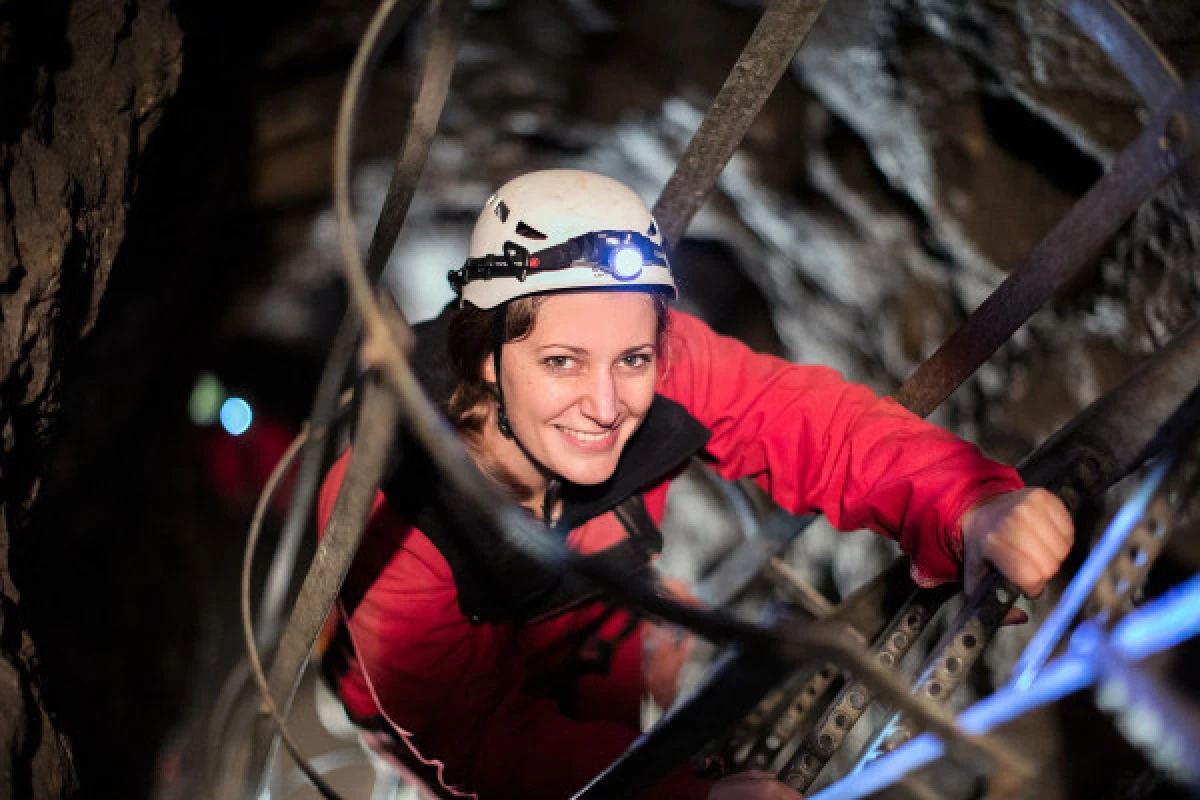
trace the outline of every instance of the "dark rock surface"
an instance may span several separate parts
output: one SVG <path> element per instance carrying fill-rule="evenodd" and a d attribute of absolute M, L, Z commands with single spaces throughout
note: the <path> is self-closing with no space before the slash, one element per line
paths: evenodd
<path fill-rule="evenodd" d="M 138 163 L 162 118 L 164 103 L 176 90 L 181 68 L 181 34 L 167 2 L 32 2 L 13 0 L 0 5 L 0 281 L 0 442 L 0 493 L 0 643 L 0 795 L 46 798 L 65 796 L 76 781 L 70 750 L 44 698 L 35 644 L 23 626 L 22 587 L 9 572 L 10 557 L 20 538 L 32 535 L 27 518 L 43 476 L 45 446 L 59 414 L 64 366 L 94 324 L 126 227 L 135 187 Z"/>

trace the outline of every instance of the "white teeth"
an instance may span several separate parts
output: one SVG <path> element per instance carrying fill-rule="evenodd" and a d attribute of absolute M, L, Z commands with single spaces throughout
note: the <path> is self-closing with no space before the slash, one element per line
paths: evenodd
<path fill-rule="evenodd" d="M 559 430 L 572 437 L 585 442 L 595 442 L 603 440 L 607 438 L 611 435 L 611 431 L 596 433 L 587 433 L 559 427 Z"/>

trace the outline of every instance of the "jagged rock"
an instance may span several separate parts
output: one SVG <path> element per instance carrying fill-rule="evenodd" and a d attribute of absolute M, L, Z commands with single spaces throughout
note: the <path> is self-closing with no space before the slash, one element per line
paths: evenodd
<path fill-rule="evenodd" d="M 0 480 L 0 601 L 0 795 L 54 799 L 71 793 L 76 783 L 71 753 L 44 701 L 34 645 L 20 622 L 20 588 L 9 573 L 9 557 L 14 541 L 27 534 L 27 513 L 38 493 L 40 456 L 55 422 L 63 364 L 95 322 L 134 193 L 137 160 L 161 117 L 163 102 L 174 92 L 180 73 L 180 34 L 166 0 L 114 3 L 101 0 L 46 2 L 11 0 L 0 7 L 0 106 L 5 110 L 0 132 L 0 323 L 4 332 L 0 353 L 0 424 L 4 430 Z"/>

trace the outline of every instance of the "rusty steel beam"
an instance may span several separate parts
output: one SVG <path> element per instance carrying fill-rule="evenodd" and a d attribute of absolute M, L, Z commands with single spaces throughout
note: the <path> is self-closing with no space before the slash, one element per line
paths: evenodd
<path fill-rule="evenodd" d="M 906 382 L 894 397 L 917 415 L 926 416 L 943 401 L 1049 299 L 1051 295 L 1100 255 L 1105 245 L 1139 206 L 1169 177 L 1200 150 L 1200 81 L 1191 81 L 1170 98 L 1112 166 L 1035 248 L 1025 262 L 1017 268 Z"/>
<path fill-rule="evenodd" d="M 829 760 L 841 746 L 846 736 L 874 700 L 874 692 L 860 681 L 852 679 L 843 687 L 809 734 L 779 772 L 780 779 L 799 792 L 807 791 Z M 958 590 L 952 584 L 929 590 L 915 588 L 908 600 L 902 605 L 885 631 L 874 644 L 872 652 L 884 667 L 897 668 L 946 600 Z"/>
<path fill-rule="evenodd" d="M 1057 8 L 1099 47 L 1130 83 L 1153 112 L 1164 106 L 1183 84 L 1180 74 L 1130 15 L 1112 0 L 1060 0 Z"/>
<path fill-rule="evenodd" d="M 736 150 L 823 10 L 828 0 L 770 0 L 750 38 L 685 150 L 653 209 L 653 214 L 668 247 L 674 248 L 682 238 L 694 216 L 710 195 L 721 173 Z"/>
<path fill-rule="evenodd" d="M 1024 460 L 1019 469 L 1026 483 L 1054 490 L 1073 513 L 1178 438 L 1180 431 L 1190 430 L 1200 414 L 1200 321 L 1195 322 L 1131 373 L 1118 387 L 1099 399 Z M 961 682 L 1019 596 L 1019 590 L 1004 577 L 993 571 L 968 601 L 925 662 L 913 691 L 943 702 Z M 897 714 L 877 735 L 857 769 L 910 740 L 918 731 L 917 725 Z"/>

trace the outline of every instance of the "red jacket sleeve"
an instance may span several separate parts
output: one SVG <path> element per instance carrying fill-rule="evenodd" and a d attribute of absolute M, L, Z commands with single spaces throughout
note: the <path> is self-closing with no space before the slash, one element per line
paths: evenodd
<path fill-rule="evenodd" d="M 445 784 L 483 798 L 559 799 L 569 797 L 612 762 L 640 734 L 637 730 L 608 722 L 579 722 L 562 715 L 552 701 L 522 694 L 527 669 L 515 648 L 511 625 L 473 625 L 461 614 L 450 568 L 424 535 L 403 523 L 385 504 L 380 492 L 361 549 L 344 591 L 360 596 L 350 614 L 349 626 L 354 648 L 350 674 L 342 681 L 341 694 L 353 716 L 360 718 L 381 710 L 423 760 L 443 763 Z M 679 770 L 657 788 L 652 796 L 684 799 L 705 797 L 711 785 Z M 320 519 L 327 520 L 344 461 L 335 468 L 322 493 Z"/>
<path fill-rule="evenodd" d="M 868 528 L 892 538 L 913 558 L 913 578 L 926 586 L 958 579 L 962 554 L 959 520 L 964 512 L 982 499 L 1023 486 L 1014 469 L 987 459 L 972 445 L 912 414 L 889 398 L 878 398 L 866 387 L 846 382 L 831 368 L 795 364 L 753 352 L 736 340 L 716 334 L 702 322 L 681 312 L 673 312 L 659 391 L 687 407 L 713 434 L 707 449 L 716 460 L 719 473 L 728 478 L 751 476 L 782 506 L 795 513 L 822 511 L 839 530 Z"/>

